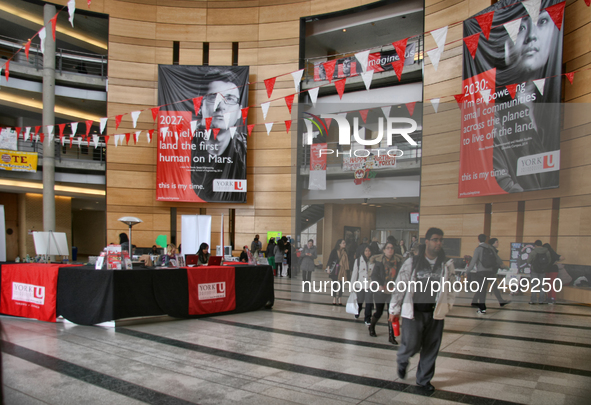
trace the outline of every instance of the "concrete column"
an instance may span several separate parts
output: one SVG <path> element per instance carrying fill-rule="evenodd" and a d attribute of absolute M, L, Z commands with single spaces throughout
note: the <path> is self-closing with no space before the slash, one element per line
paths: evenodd
<path fill-rule="evenodd" d="M 54 5 L 44 4 L 44 21 L 47 33 L 45 41 L 45 47 L 43 59 L 43 111 L 42 116 L 43 132 L 47 133 L 46 129 L 48 125 L 55 125 L 55 55 L 55 41 L 53 40 L 52 27 L 50 20 L 56 13 L 56 8 Z M 44 231 L 56 231 L 55 194 L 55 143 L 46 136 L 44 140 L 43 149 L 43 227 Z M 58 132 L 54 128 L 54 133 Z"/>

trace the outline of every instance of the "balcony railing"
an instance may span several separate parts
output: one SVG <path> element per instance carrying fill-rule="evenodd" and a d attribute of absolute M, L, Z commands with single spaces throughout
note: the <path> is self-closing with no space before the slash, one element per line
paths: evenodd
<path fill-rule="evenodd" d="M 73 162 L 77 161 L 81 163 L 85 161 L 90 162 L 99 162 L 104 167 L 106 160 L 106 150 L 104 142 L 99 142 L 97 148 L 94 148 L 94 144 L 90 141 L 90 147 L 83 141 L 79 148 L 76 139 L 73 143 L 70 149 L 69 138 L 67 136 L 63 147 L 58 139 L 54 139 L 54 145 L 55 149 L 54 154 L 56 162 Z M 18 150 L 25 152 L 34 152 L 38 153 L 38 158 L 43 159 L 43 144 L 40 142 L 30 140 L 26 141 L 18 139 Z"/>

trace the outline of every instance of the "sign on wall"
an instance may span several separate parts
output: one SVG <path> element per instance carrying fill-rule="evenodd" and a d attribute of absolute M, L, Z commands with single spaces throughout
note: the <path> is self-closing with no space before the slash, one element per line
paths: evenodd
<path fill-rule="evenodd" d="M 230 67 L 159 65 L 158 102 L 161 106 L 158 117 L 157 175 L 156 194 L 158 201 L 213 202 L 246 202 L 247 183 L 246 178 L 247 124 L 242 118 L 241 109 L 248 105 L 248 67 Z M 196 116 L 193 98 L 204 96 L 199 112 Z"/>
<path fill-rule="evenodd" d="M 459 197 L 494 195 L 555 188 L 559 187 L 560 151 L 560 112 L 562 45 L 563 41 L 561 1 L 555 0 L 542 1 L 539 10 L 527 10 L 525 4 L 512 0 L 502 0 L 475 16 L 464 21 L 463 80 L 461 106 L 462 127 L 460 153 Z M 483 30 L 492 15 L 492 23 L 488 40 Z"/>

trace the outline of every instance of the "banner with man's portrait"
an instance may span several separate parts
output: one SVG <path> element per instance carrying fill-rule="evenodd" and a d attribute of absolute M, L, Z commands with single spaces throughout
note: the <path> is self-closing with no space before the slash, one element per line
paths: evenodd
<path fill-rule="evenodd" d="M 560 109 L 563 32 L 563 0 L 541 0 L 540 10 L 527 10 L 523 3 L 513 0 L 502 0 L 478 14 L 464 21 L 463 87 L 460 103 L 462 126 L 460 151 L 459 198 L 467 197 L 504 194 L 555 188 L 559 187 L 560 151 Z M 494 11 L 489 39 L 485 37 L 481 23 L 486 27 L 487 15 Z"/>
<path fill-rule="evenodd" d="M 161 107 L 158 116 L 158 133 L 156 197 L 158 201 L 213 202 L 234 202 L 245 203 L 247 187 L 246 176 L 247 123 L 242 117 L 242 109 L 248 105 L 248 87 L 249 67 L 159 65 L 158 103 Z M 203 97 L 199 111 L 196 116 L 193 98 Z"/>

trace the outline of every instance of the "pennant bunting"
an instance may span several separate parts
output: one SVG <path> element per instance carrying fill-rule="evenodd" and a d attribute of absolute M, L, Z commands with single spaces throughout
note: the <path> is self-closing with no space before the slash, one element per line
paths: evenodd
<path fill-rule="evenodd" d="M 95 149 L 98 148 L 99 136 L 95 134 L 92 135 L 92 136 Z"/>
<path fill-rule="evenodd" d="M 87 0 L 88 9 L 89 8 L 90 8 L 92 0 Z"/>
<path fill-rule="evenodd" d="M 272 92 L 273 94 L 274 86 L 276 81 L 276 77 L 272 77 L 274 78 L 266 79 L 264 81 L 265 87 L 267 91 L 268 98 L 271 98 Z"/>
<path fill-rule="evenodd" d="M 26 58 L 28 61 L 29 57 L 29 53 L 31 44 L 31 40 L 27 40 L 29 41 L 25 44 L 25 52 Z"/>
<path fill-rule="evenodd" d="M 514 44 L 515 44 L 520 27 L 522 18 L 519 18 L 519 19 L 506 23 L 503 25 L 513 43 Z"/>
<path fill-rule="evenodd" d="M 401 80 L 401 75 L 404 68 L 404 61 L 399 60 L 399 61 L 392 62 L 392 66 L 394 70 L 399 81 Z"/>
<path fill-rule="evenodd" d="M 219 128 L 213 128 L 212 131 L 213 132 L 214 140 L 217 140 L 217 137 L 221 129 Z"/>
<path fill-rule="evenodd" d="M 74 122 L 70 123 L 70 124 L 72 132 L 72 135 L 75 135 L 77 131 L 78 123 L 79 122 Z"/>
<path fill-rule="evenodd" d="M 489 104 L 491 91 L 490 89 L 485 89 L 487 90 L 480 90 L 480 93 L 482 97 L 483 98 L 486 105 L 488 105 Z"/>
<path fill-rule="evenodd" d="M 334 84 L 335 86 L 340 99 L 342 99 L 342 97 L 344 93 L 346 81 L 346 78 L 342 78 L 344 79 L 336 80 Z"/>
<path fill-rule="evenodd" d="M 267 103 L 262 103 L 261 106 L 263 114 L 263 118 L 266 119 L 268 111 L 270 106 L 270 102 L 265 102 Z"/>
<path fill-rule="evenodd" d="M 53 39 L 54 43 L 56 39 L 56 30 L 58 13 L 53 17 L 50 20 L 52 27 L 52 31 Z"/>
<path fill-rule="evenodd" d="M 324 120 L 326 124 L 326 131 L 328 131 L 330 127 L 330 123 L 331 124 L 333 119 L 331 118 L 324 118 Z"/>
<path fill-rule="evenodd" d="M 292 110 L 292 107 L 294 99 L 294 94 L 288 96 L 286 96 L 285 99 L 286 104 L 290 114 L 291 114 Z"/>
<path fill-rule="evenodd" d="M 220 103 L 225 100 L 222 94 L 220 93 L 216 93 L 216 97 L 214 103 L 214 111 L 216 111 L 217 110 Z"/>
<path fill-rule="evenodd" d="M 544 10 L 547 12 L 558 29 L 560 31 L 562 26 L 565 7 L 565 1 L 562 2 L 548 7 Z"/>
<path fill-rule="evenodd" d="M 253 128 L 254 128 L 255 124 L 251 124 L 247 126 L 248 132 L 248 136 L 251 136 Z"/>
<path fill-rule="evenodd" d="M 299 93 L 300 89 L 300 85 L 303 74 L 304 69 L 302 69 L 291 73 L 292 77 L 293 77 L 295 90 Z"/>
<path fill-rule="evenodd" d="M 139 135 L 140 135 L 142 131 L 140 130 L 141 131 L 136 131 L 134 134 L 134 144 L 138 144 L 137 143 L 139 140 Z"/>
<path fill-rule="evenodd" d="M 223 115 L 224 121 L 225 126 L 224 129 L 228 129 L 229 125 L 230 117 L 233 113 L 234 112 L 228 112 Z"/>
<path fill-rule="evenodd" d="M 326 62 L 324 62 L 323 65 L 325 70 L 326 76 L 329 82 L 332 82 L 336 61 L 336 60 L 337 59 Z"/>
<path fill-rule="evenodd" d="M 118 128 L 120 124 L 122 119 L 122 115 L 116 115 L 115 120 L 115 129 L 119 129 Z"/>
<path fill-rule="evenodd" d="M 108 118 L 100 118 L 100 133 L 103 134 L 105 128 L 108 120 Z"/>
<path fill-rule="evenodd" d="M 41 128 L 41 126 L 36 126 L 35 129 L 35 133 L 33 134 L 38 135 Z"/>
<path fill-rule="evenodd" d="M 287 120 L 285 121 L 286 131 L 288 135 L 291 127 L 292 121 L 290 120 Z"/>
<path fill-rule="evenodd" d="M 168 127 L 160 127 L 160 136 L 164 139 L 162 140 L 166 140 L 166 137 L 168 133 Z"/>
<path fill-rule="evenodd" d="M 460 108 L 464 98 L 464 93 L 461 93 L 459 94 L 454 95 L 454 97 L 456 101 Z"/>
<path fill-rule="evenodd" d="M 21 127 L 15 127 L 15 131 L 17 136 L 17 140 L 20 135 L 21 131 Z"/>
<path fill-rule="evenodd" d="M 194 138 L 195 134 L 197 127 L 197 120 L 192 120 L 193 121 L 190 121 L 191 134 L 192 134 Z"/>
<path fill-rule="evenodd" d="M 385 107 L 381 107 L 383 113 L 385 118 L 388 118 L 390 114 L 391 108 L 391 106 L 383 106 Z"/>
<path fill-rule="evenodd" d="M 591 4 L 591 0 L 585 0 L 585 4 L 589 7 Z"/>
<path fill-rule="evenodd" d="M 538 22 L 541 0 L 525 0 L 520 3 L 524 6 L 530 17 L 534 26 L 537 26 Z"/>
<path fill-rule="evenodd" d="M 437 71 L 439 62 L 442 54 L 443 50 L 442 48 L 435 48 L 435 49 L 428 51 L 427 52 L 427 56 L 428 55 L 435 70 L 436 71 Z"/>
<path fill-rule="evenodd" d="M 72 27 L 74 27 L 73 20 L 74 20 L 75 4 L 75 0 L 71 0 L 67 3 L 69 16 L 69 21 Z"/>
<path fill-rule="evenodd" d="M 544 78 L 542 79 L 534 80 L 533 82 L 536 87 L 541 95 L 543 96 L 544 92 L 545 81 L 546 79 Z"/>
<path fill-rule="evenodd" d="M 54 127 L 53 125 L 49 125 L 48 124 L 46 133 L 49 135 L 49 139 L 50 141 L 53 140 L 54 135 L 53 130 L 54 132 Z"/>
<path fill-rule="evenodd" d="M 473 59 L 475 56 L 478 46 L 479 39 L 480 37 L 480 33 L 477 33 L 463 38 L 463 39 L 469 52 Z"/>
<path fill-rule="evenodd" d="M 365 51 L 359 52 L 355 54 L 355 58 L 358 60 L 361 65 L 363 73 L 367 71 L 367 67 L 369 54 L 369 49 Z"/>
<path fill-rule="evenodd" d="M 67 124 L 58 124 L 59 132 L 59 136 L 62 137 L 64 136 L 65 125 Z"/>
<path fill-rule="evenodd" d="M 366 123 L 367 118 L 369 111 L 370 110 L 366 109 L 364 110 L 360 110 L 359 113 L 363 121 L 363 123 Z"/>
<path fill-rule="evenodd" d="M 46 30 L 46 28 L 44 27 L 40 29 L 40 30 L 38 33 L 39 39 L 40 37 L 40 46 L 42 54 L 44 54 L 45 48 Z"/>
<path fill-rule="evenodd" d="M 89 132 L 92 126 L 93 122 L 92 120 L 87 120 L 85 121 L 86 127 L 86 137 L 90 136 L 89 135 Z"/>
<path fill-rule="evenodd" d="M 490 11 L 490 12 L 475 17 L 481 28 L 485 38 L 488 40 L 490 35 L 490 32 L 492 25 L 494 15 L 494 11 Z"/>
<path fill-rule="evenodd" d="M 211 127 L 211 125 L 213 117 L 207 117 L 206 119 L 205 117 L 206 130 L 209 130 Z"/>
<path fill-rule="evenodd" d="M 405 104 L 411 116 L 414 114 L 414 110 L 416 105 L 416 102 L 410 102 L 412 103 L 407 103 Z"/>
<path fill-rule="evenodd" d="M 407 37 L 406 39 L 400 40 L 392 43 L 399 57 L 399 61 L 402 61 L 404 64 L 406 48 L 408 39 Z"/>
<path fill-rule="evenodd" d="M 200 97 L 194 98 L 192 99 L 194 107 L 195 114 L 196 116 L 199 114 L 199 110 L 200 110 L 203 98 L 202 96 Z M 154 112 L 153 113 L 154 115 Z"/>
<path fill-rule="evenodd" d="M 6 80 L 7 82 L 9 78 L 9 70 L 10 60 L 9 60 L 5 63 L 4 68 L 4 72 Z"/>
<path fill-rule="evenodd" d="M 515 98 L 517 86 L 517 84 L 512 84 L 510 85 L 506 85 L 506 87 L 512 99 Z"/>
<path fill-rule="evenodd" d="M 448 31 L 448 26 L 446 26 L 430 32 L 437 45 L 437 47 L 443 50 L 444 47 L 446 42 L 446 39 Z"/>
<path fill-rule="evenodd" d="M 368 89 L 369 91 L 372 82 L 374 71 L 375 70 L 370 70 L 361 74 L 363 80 L 367 91 Z"/>
<path fill-rule="evenodd" d="M 156 120 L 158 116 L 159 110 L 160 107 L 153 107 L 152 109 L 151 107 L 152 118 L 153 116 L 153 121 L 157 121 Z"/>
<path fill-rule="evenodd" d="M 30 131 L 31 129 L 30 127 L 26 127 L 25 130 L 24 139 L 26 142 L 29 138 Z"/>
<path fill-rule="evenodd" d="M 248 115 L 249 107 L 246 107 L 241 109 L 242 117 L 242 122 L 244 126 L 246 120 Z"/>
<path fill-rule="evenodd" d="M 313 106 L 315 106 L 317 100 L 319 89 L 319 87 L 317 87 L 309 90 L 308 89 L 308 93 L 310 97 L 311 103 L 312 101 Z"/>
<path fill-rule="evenodd" d="M 133 128 L 136 128 L 138 119 L 141 113 L 141 111 L 134 111 L 130 113 L 132 114 L 131 115 L 133 124 Z"/>
<path fill-rule="evenodd" d="M 131 138 L 131 133 L 125 133 L 126 144 L 128 145 L 129 144 L 130 136 Z"/>
<path fill-rule="evenodd" d="M 45 135 L 46 134 L 42 133 L 39 135 L 37 136 L 40 137 L 40 142 L 43 143 L 44 143 Z"/>
<path fill-rule="evenodd" d="M 234 139 L 235 133 L 237 129 L 237 127 L 231 127 L 230 130 L 230 135 L 232 139 Z"/>
<path fill-rule="evenodd" d="M 565 74 L 571 85 L 573 84 L 574 74 L 574 72 L 570 72 Z"/>
<path fill-rule="evenodd" d="M 75 138 L 71 137 L 69 139 L 69 147 L 71 150 L 72 146 L 73 140 Z"/>
<path fill-rule="evenodd" d="M 153 138 L 154 129 L 150 129 L 147 134 L 147 142 L 150 143 L 151 143 L 151 139 Z"/>
<path fill-rule="evenodd" d="M 265 123 L 265 125 L 267 132 L 268 137 L 270 134 L 270 132 L 273 126 L 273 122 L 269 122 L 271 123 Z"/>

